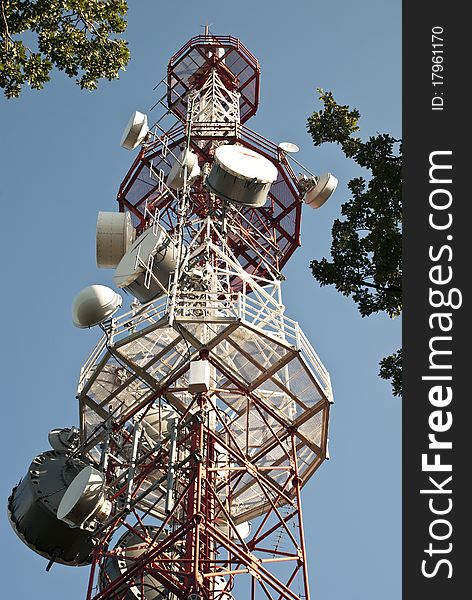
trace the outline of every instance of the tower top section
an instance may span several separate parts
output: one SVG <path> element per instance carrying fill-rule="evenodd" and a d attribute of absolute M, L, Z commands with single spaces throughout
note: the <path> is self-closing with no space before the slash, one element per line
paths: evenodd
<path fill-rule="evenodd" d="M 152 262 L 156 249 L 152 235 L 141 236 L 157 222 L 174 243 L 183 234 L 181 259 L 190 260 L 189 247 L 195 243 L 203 244 L 199 233 L 205 218 L 216 229 L 224 247 L 224 255 L 231 258 L 243 272 L 241 276 L 227 274 L 232 291 L 242 291 L 246 277 L 257 278 L 263 286 L 283 280 L 282 269 L 300 244 L 300 227 L 303 202 L 319 208 L 336 187 L 336 180 L 328 174 L 324 178 L 313 175 L 291 155 L 299 149 L 294 143 L 274 143 L 249 128 L 246 122 L 258 109 L 260 68 L 258 61 L 236 37 L 209 35 L 206 29 L 206 34 L 191 38 L 169 61 L 167 73 L 155 88 L 158 98 L 151 110 L 157 107 L 155 123 L 148 126 L 146 114 L 135 111 L 124 132 L 121 145 L 131 151 L 141 145 L 141 150 L 121 184 L 118 194 L 119 212 L 129 212 L 136 232 L 135 245 L 128 256 L 134 266 L 131 270 L 126 265 L 125 274 L 135 273 L 137 259 L 141 259 L 144 239 L 151 244 L 148 259 Z M 121 221 L 117 238 L 121 241 L 115 252 L 121 252 L 124 238 Z M 307 174 L 295 174 L 292 161 Z M 147 292 L 139 301 L 149 301 Z M 103 245 L 109 248 L 106 232 Z"/>
<path fill-rule="evenodd" d="M 260 68 L 258 61 L 246 47 L 236 38 L 229 36 L 200 35 L 192 38 L 170 59 L 168 67 L 168 89 L 167 100 L 169 108 L 178 119 L 185 122 L 187 118 L 188 104 L 192 93 L 200 90 L 216 72 L 227 90 L 238 94 L 239 102 L 240 122 L 244 123 L 256 113 L 259 101 Z"/>

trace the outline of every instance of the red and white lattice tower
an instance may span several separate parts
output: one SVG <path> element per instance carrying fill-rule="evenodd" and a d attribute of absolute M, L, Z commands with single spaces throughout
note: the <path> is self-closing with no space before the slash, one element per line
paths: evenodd
<path fill-rule="evenodd" d="M 69 484 L 73 498 L 61 502 L 58 512 L 63 526 L 83 536 L 78 543 L 84 557 L 66 559 L 65 549 L 40 549 L 44 556 L 67 564 L 92 563 L 86 600 L 188 599 L 221 600 L 266 598 L 292 600 L 309 599 L 308 568 L 302 517 L 301 489 L 327 457 L 328 418 L 332 395 L 329 375 L 297 323 L 285 315 L 281 295 L 282 268 L 299 245 L 300 221 L 306 186 L 293 172 L 286 151 L 244 125 L 258 108 L 260 64 L 237 38 L 205 34 L 191 39 L 169 62 L 167 77 L 161 82 L 160 117 L 150 130 L 134 119 L 143 134 L 139 153 L 119 189 L 120 232 L 128 235 L 123 257 L 103 259 L 103 230 L 100 238 L 101 266 L 116 266 L 115 283 L 136 298 L 129 312 L 101 323 L 105 334 L 82 367 L 79 384 L 80 438 L 64 450 L 68 466 L 78 461 L 74 486 L 63 476 L 66 497 Z M 14 491 L 9 508 L 14 527 L 17 511 Z"/>

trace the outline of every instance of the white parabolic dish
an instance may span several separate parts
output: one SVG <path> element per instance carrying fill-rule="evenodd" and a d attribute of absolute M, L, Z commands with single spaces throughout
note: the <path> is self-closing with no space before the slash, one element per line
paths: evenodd
<path fill-rule="evenodd" d="M 120 143 L 121 146 L 126 149 L 131 150 L 135 149 L 145 138 L 149 131 L 147 120 L 147 115 L 136 110 L 132 115 L 123 133 Z"/>
<path fill-rule="evenodd" d="M 134 282 L 140 274 L 144 272 L 150 256 L 152 256 L 164 242 L 165 235 L 161 228 L 157 228 L 156 233 L 151 226 L 139 237 L 135 241 L 129 250 L 124 256 L 118 265 L 114 277 L 114 281 L 119 288 L 123 288 Z M 140 260 L 136 260 L 139 255 Z"/>
<path fill-rule="evenodd" d="M 337 178 L 330 173 L 323 173 L 318 179 L 316 185 L 307 191 L 303 199 L 304 202 L 313 208 L 319 208 L 326 202 L 336 189 L 338 182 Z"/>
<path fill-rule="evenodd" d="M 96 232 L 96 250 L 97 266 L 100 268 L 116 268 L 121 259 L 134 242 L 136 233 L 131 221 L 131 217 L 129 212 L 124 213 L 100 211 L 98 214 Z"/>
<path fill-rule="evenodd" d="M 221 166 L 225 171 L 237 177 L 251 181 L 257 180 L 258 183 L 271 183 L 277 179 L 277 169 L 268 159 L 252 150 L 239 145 L 222 145 L 217 148 L 215 152 L 215 162 Z"/>
<path fill-rule="evenodd" d="M 91 466 L 87 466 L 78 473 L 67 489 L 58 507 L 57 514 L 57 518 L 66 522 L 72 525 L 81 525 L 98 512 L 102 513 L 105 518 L 109 514 L 111 507 L 110 503 L 104 498 L 103 490 L 104 482 L 103 474 Z"/>
<path fill-rule="evenodd" d="M 72 309 L 72 317 L 74 325 L 79 328 L 85 328 L 94 326 L 111 317 L 118 309 L 122 303 L 122 297 L 107 286 L 99 285 L 92 285 L 81 290 L 77 295 L 74 301 Z"/>
<path fill-rule="evenodd" d="M 119 288 L 123 288 L 137 298 L 142 304 L 155 299 L 166 292 L 170 274 L 175 269 L 177 252 L 175 244 L 160 225 L 156 227 L 151 226 L 136 240 L 117 266 L 114 276 L 114 281 Z"/>
<path fill-rule="evenodd" d="M 184 185 L 184 173 L 185 165 L 187 168 L 187 181 L 190 182 L 200 174 L 200 169 L 198 163 L 198 156 L 194 153 L 188 150 L 184 150 L 181 154 L 179 160 L 175 162 L 170 171 L 166 182 L 169 187 L 176 190 L 181 190 Z"/>
<path fill-rule="evenodd" d="M 281 150 L 287 153 L 296 153 L 299 151 L 299 147 L 297 145 L 290 142 L 281 142 L 278 146 Z"/>

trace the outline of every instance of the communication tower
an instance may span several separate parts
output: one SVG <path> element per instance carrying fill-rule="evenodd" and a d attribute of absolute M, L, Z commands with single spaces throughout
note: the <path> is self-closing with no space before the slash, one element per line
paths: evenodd
<path fill-rule="evenodd" d="M 259 105 L 259 62 L 237 38 L 206 33 L 193 38 L 170 59 L 167 75 L 157 87 L 159 117 L 150 128 L 145 114 L 135 111 L 122 137 L 122 147 L 140 150 L 119 188 L 119 212 L 99 212 L 97 224 L 97 265 L 114 269 L 114 284 L 133 298 L 130 311 L 116 317 L 123 298 L 106 286 L 94 285 L 82 290 L 73 304 L 73 322 L 81 328 L 100 326 L 104 334 L 82 367 L 78 387 L 80 427 L 54 430 L 48 436 L 52 448 L 34 459 L 25 478 L 14 489 L 8 503 L 10 521 L 23 541 L 52 564 L 91 565 L 86 600 L 156 600 L 309 599 L 308 570 L 302 517 L 301 488 L 328 456 L 328 421 L 332 394 L 329 375 L 296 321 L 286 317 L 281 295 L 282 269 L 299 244 L 302 203 L 319 208 L 335 189 L 337 180 L 329 174 L 314 177 L 291 156 L 299 148 L 286 142 L 276 145 L 245 125 Z M 305 170 L 303 176 L 294 174 L 292 161 Z"/>

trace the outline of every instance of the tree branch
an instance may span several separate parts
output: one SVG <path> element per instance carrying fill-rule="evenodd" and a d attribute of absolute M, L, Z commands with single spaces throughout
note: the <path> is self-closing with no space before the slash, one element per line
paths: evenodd
<path fill-rule="evenodd" d="M 4 40 L 5 48 L 5 53 L 7 53 L 9 48 L 9 41 L 11 38 L 9 33 L 8 22 L 6 16 L 4 4 L 4 0 L 0 0 L 1 3 L 2 15 L 5 27 L 5 36 Z"/>
<path fill-rule="evenodd" d="M 353 280 L 353 283 L 363 286 L 369 287 L 374 289 L 388 293 L 397 294 L 401 294 L 402 292 L 402 288 L 394 287 L 396 286 L 390 287 L 382 287 L 372 283 L 364 281 L 365 280 Z"/>

